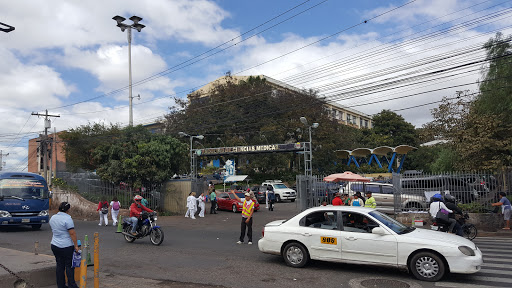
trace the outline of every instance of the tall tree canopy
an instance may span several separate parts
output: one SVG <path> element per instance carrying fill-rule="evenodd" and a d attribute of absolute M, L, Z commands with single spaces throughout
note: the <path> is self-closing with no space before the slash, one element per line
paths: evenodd
<path fill-rule="evenodd" d="M 400 115 L 389 110 L 382 110 L 381 112 L 373 116 L 373 129 L 363 131 L 364 135 L 363 141 L 367 147 L 372 148 L 380 146 L 390 146 L 394 147 L 400 145 L 407 145 L 416 146 L 418 137 L 414 126 L 408 122 Z"/>

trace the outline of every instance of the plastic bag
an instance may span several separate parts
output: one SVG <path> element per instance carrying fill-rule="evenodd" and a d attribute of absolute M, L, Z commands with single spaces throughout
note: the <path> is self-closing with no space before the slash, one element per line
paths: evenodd
<path fill-rule="evenodd" d="M 72 267 L 77 268 L 75 267 L 80 267 L 82 258 L 81 257 L 81 251 L 80 249 L 77 253 L 76 251 L 73 252 Z"/>

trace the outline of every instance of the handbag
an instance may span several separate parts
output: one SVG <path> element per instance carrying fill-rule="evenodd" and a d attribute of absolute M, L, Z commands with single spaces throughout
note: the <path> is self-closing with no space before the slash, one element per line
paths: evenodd
<path fill-rule="evenodd" d="M 449 222 L 449 215 L 448 217 L 449 212 L 446 210 L 442 208 L 440 208 L 440 203 L 439 204 L 439 210 L 436 215 L 436 218 L 440 220 L 445 222 Z"/>

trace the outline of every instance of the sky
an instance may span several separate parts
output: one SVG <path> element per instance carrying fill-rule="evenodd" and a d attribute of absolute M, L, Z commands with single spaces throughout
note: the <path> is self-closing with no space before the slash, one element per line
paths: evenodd
<path fill-rule="evenodd" d="M 8 33 L 0 32 L 0 111 L 4 116 L 0 126 L 0 149 L 3 155 L 4 170 L 27 170 L 28 140 L 44 132 L 44 119 L 30 114 L 47 112 L 61 117 L 52 118 L 50 131 L 60 131 L 96 122 L 128 124 L 128 49 L 127 32 L 120 31 L 112 17 L 118 14 L 128 19 L 124 23 L 131 24 L 130 16 L 135 15 L 144 19 L 140 23 L 146 26 L 141 32 L 133 31 L 131 48 L 133 96 L 141 96 L 133 100 L 134 125 L 156 122 L 174 105 L 174 97 L 180 98 L 229 72 L 233 75 L 265 75 L 302 89 L 314 89 L 329 102 L 343 105 L 370 115 L 389 109 L 395 111 L 418 128 L 432 120 L 430 111 L 444 97 L 453 98 L 458 91 L 468 90 L 467 94 L 474 95 L 486 64 L 483 44 L 497 32 L 511 34 L 512 1 L 487 0 L 432 0 L 388 1 L 366 0 L 355 1 L 321 0 L 256 1 L 212 0 L 69 1 L 59 0 L 37 1 L 4 1 L 0 10 L 0 22 L 13 26 L 15 30 Z"/>

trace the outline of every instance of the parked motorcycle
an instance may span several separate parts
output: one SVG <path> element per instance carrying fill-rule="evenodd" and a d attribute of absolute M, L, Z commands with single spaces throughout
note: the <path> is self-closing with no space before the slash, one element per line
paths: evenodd
<path fill-rule="evenodd" d="M 470 223 L 466 223 L 466 220 L 470 219 L 468 213 L 464 213 L 457 221 L 462 228 L 463 234 L 464 237 L 470 240 L 473 240 L 477 235 L 477 229 L 475 225 Z M 448 232 L 449 224 L 443 223 L 437 223 L 434 219 L 434 222 L 431 227 L 432 231 L 433 230 L 444 232 Z"/>
<path fill-rule="evenodd" d="M 161 228 L 156 225 L 157 216 L 156 212 L 149 213 L 145 211 L 142 211 L 141 216 L 141 220 L 139 220 L 136 231 L 137 235 L 132 235 L 131 230 L 132 224 L 127 220 L 130 218 L 124 218 L 122 226 L 123 230 L 122 234 L 123 234 L 126 241 L 130 243 L 135 241 L 136 239 L 140 239 L 149 236 L 150 240 L 153 245 L 159 245 L 163 242 L 164 238 L 164 234 Z"/>

